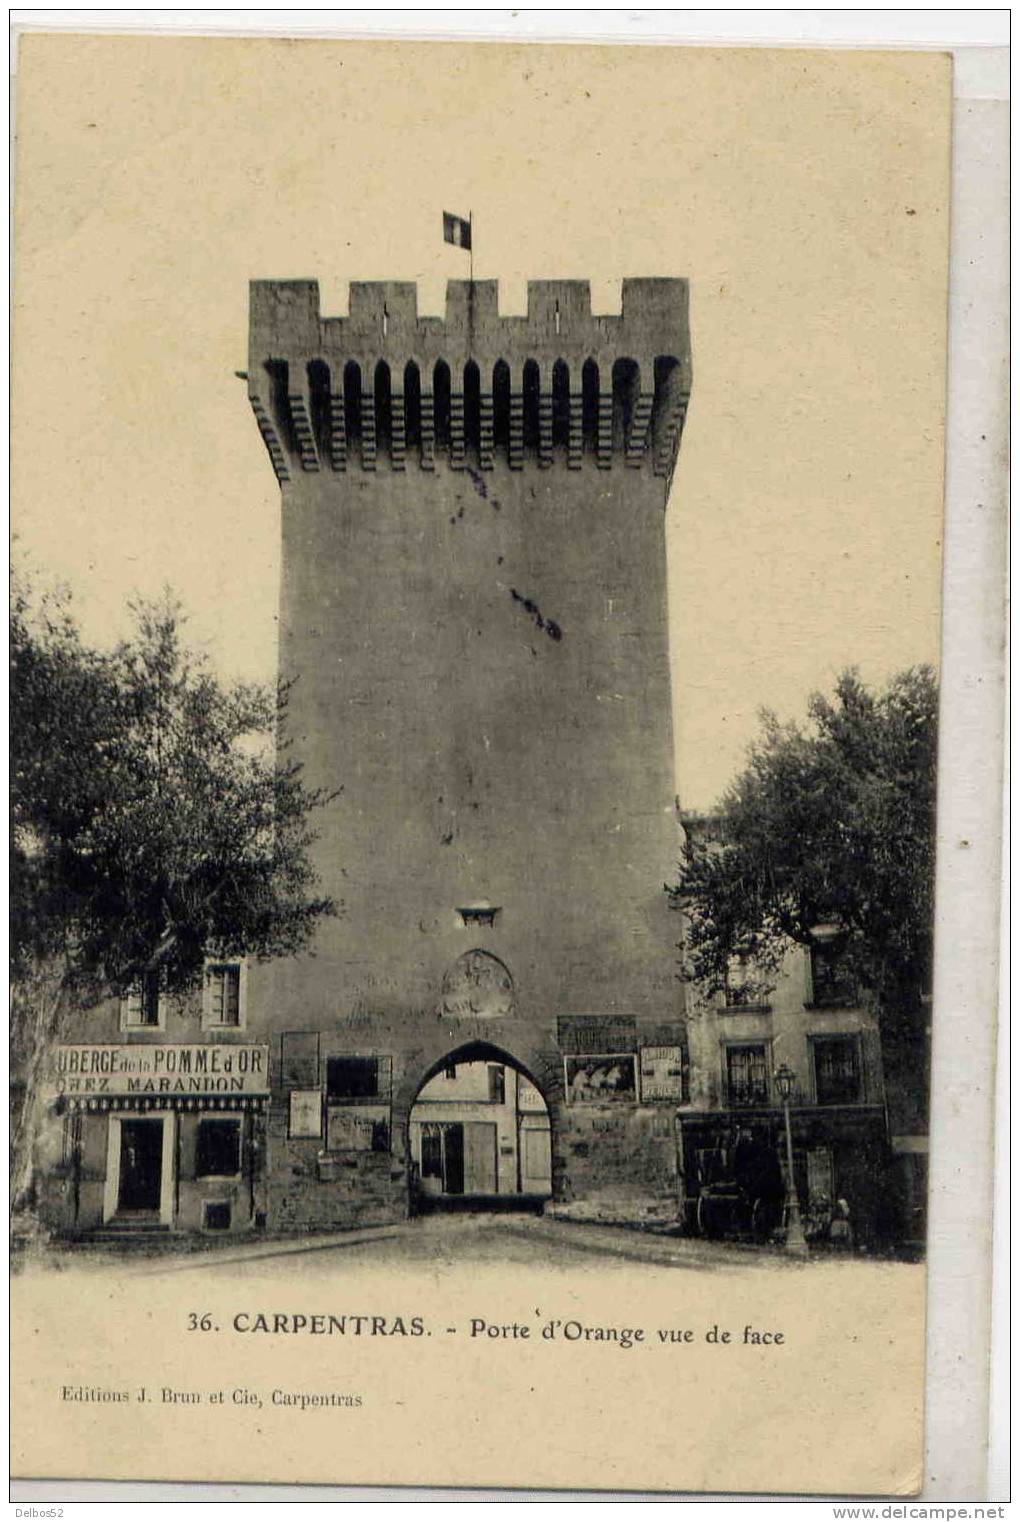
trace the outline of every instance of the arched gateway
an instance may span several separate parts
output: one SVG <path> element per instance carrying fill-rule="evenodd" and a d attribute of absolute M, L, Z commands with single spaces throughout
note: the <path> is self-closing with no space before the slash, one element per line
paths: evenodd
<path fill-rule="evenodd" d="M 439 1208 L 540 1208 L 552 1195 L 552 1114 L 537 1082 L 519 1061 L 502 1048 L 485 1041 L 473 1041 L 453 1049 L 427 1071 L 408 1114 L 407 1134 L 409 1201 L 412 1214 Z"/>

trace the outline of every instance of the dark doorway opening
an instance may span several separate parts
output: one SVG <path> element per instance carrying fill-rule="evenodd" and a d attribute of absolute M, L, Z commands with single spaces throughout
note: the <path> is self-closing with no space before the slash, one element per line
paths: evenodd
<path fill-rule="evenodd" d="M 121 1134 L 118 1209 L 122 1211 L 159 1211 L 162 1177 L 163 1120 L 142 1120 L 125 1120 L 121 1122 Z"/>

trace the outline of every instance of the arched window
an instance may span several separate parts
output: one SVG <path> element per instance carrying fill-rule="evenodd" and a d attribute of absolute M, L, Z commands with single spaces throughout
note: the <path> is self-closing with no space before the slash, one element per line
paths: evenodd
<path fill-rule="evenodd" d="M 433 382 L 435 428 L 436 452 L 449 451 L 451 440 L 451 380 L 449 367 L 445 361 L 440 360 L 435 363 Z"/>
<path fill-rule="evenodd" d="M 553 366 L 552 379 L 552 439 L 554 448 L 559 445 L 566 449 L 569 441 L 570 421 L 570 381 L 568 365 L 562 360 L 557 360 Z"/>

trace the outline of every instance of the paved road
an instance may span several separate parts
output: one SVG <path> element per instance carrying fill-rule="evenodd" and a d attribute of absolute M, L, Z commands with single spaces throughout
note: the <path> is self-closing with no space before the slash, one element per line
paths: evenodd
<path fill-rule="evenodd" d="M 433 1215 L 399 1226 L 326 1239 L 305 1238 L 301 1243 L 266 1244 L 256 1251 L 203 1255 L 164 1264 L 161 1270 L 237 1278 L 279 1267 L 290 1277 L 330 1277 L 347 1267 L 419 1265 L 437 1272 L 457 1264 L 517 1264 L 571 1270 L 600 1261 L 607 1266 L 640 1263 L 663 1265 L 689 1271 L 739 1272 L 784 1262 L 781 1255 L 698 1241 L 669 1239 L 623 1229 L 557 1221 L 528 1214 L 459 1213 L 454 1215 Z"/>

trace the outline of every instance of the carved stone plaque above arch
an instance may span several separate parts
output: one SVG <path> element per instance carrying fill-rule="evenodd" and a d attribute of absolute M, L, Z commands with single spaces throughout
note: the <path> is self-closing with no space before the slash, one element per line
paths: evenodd
<path fill-rule="evenodd" d="M 439 1004 L 439 1014 L 444 1017 L 484 1019 L 505 1017 L 514 1013 L 514 984 L 508 969 L 498 958 L 479 948 L 465 953 L 453 964 L 444 977 Z"/>

